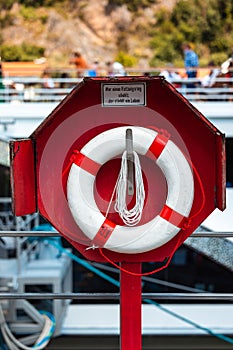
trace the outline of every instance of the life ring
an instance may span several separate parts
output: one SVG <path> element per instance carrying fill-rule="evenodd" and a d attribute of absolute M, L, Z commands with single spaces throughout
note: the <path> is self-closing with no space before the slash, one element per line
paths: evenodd
<path fill-rule="evenodd" d="M 150 221 L 142 225 L 131 227 L 117 225 L 104 217 L 98 208 L 95 201 L 93 188 L 96 174 L 102 165 L 109 160 L 123 153 L 125 149 L 125 136 L 126 130 L 130 127 L 119 127 L 108 130 L 99 134 L 88 142 L 76 155 L 73 160 L 70 170 L 67 183 L 67 196 L 69 208 L 76 223 L 83 232 L 91 241 L 90 246 L 97 247 L 102 247 L 120 253 L 132 254 L 145 252 L 160 247 L 172 239 L 181 229 L 191 210 L 194 197 L 194 181 L 191 167 L 183 154 L 177 146 L 170 140 L 162 134 L 150 129 L 141 127 L 131 126 L 133 134 L 133 148 L 139 154 L 148 156 L 153 155 L 153 157 L 165 176 L 167 183 L 167 199 L 161 212 Z"/>

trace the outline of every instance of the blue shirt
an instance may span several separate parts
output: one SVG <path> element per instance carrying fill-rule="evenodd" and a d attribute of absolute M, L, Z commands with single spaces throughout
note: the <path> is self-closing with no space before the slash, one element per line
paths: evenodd
<path fill-rule="evenodd" d="M 191 69 L 199 66 L 199 64 L 198 57 L 196 53 L 192 50 L 185 50 L 184 57 L 184 63 L 186 68 L 191 68 L 186 70 L 186 71 L 188 78 L 191 78 L 196 77 L 197 73 L 195 69 Z"/>
<path fill-rule="evenodd" d="M 187 68 L 194 67 L 198 67 L 199 65 L 198 57 L 196 53 L 192 50 L 186 50 L 185 53 L 184 61 L 186 69 Z"/>

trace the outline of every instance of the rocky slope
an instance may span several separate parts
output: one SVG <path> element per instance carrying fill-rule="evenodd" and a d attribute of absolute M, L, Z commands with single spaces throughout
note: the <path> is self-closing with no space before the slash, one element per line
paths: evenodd
<path fill-rule="evenodd" d="M 75 50 L 79 50 L 85 56 L 89 63 L 97 59 L 101 61 L 105 61 L 112 60 L 117 53 L 121 50 L 129 54 L 138 58 L 138 64 L 145 67 L 152 54 L 148 44 L 149 38 L 148 33 L 155 23 L 156 19 L 156 11 L 161 7 L 171 8 L 174 4 L 176 0 L 157 0 L 151 7 L 138 11 L 136 14 L 129 11 L 126 5 L 111 8 L 108 4 L 107 0 L 76 0 L 70 3 L 69 8 L 53 8 L 49 9 L 41 8 L 36 10 L 36 15 L 31 18 L 25 18 L 20 7 L 16 2 L 12 9 L 11 14 L 14 19 L 12 25 L 2 30 L 3 43 L 21 44 L 25 42 L 38 45 L 46 48 L 45 53 L 47 60 L 57 65 L 62 65 L 69 60 L 70 54 Z M 47 18 L 43 22 L 42 18 Z"/>

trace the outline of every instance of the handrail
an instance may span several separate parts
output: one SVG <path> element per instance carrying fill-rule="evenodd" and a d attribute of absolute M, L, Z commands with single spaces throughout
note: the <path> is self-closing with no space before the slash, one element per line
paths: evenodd
<path fill-rule="evenodd" d="M 11 231 L 3 230 L 5 231 L 0 231 L 0 237 L 50 237 L 58 237 L 59 232 L 55 231 Z M 197 231 L 193 233 L 190 237 L 194 238 L 211 237 L 224 238 L 228 238 L 233 237 L 233 232 L 229 232 L 221 231 L 223 232 L 217 231 L 219 232 L 205 231 Z"/>
<path fill-rule="evenodd" d="M 54 87 L 50 88 L 44 87 L 43 85 L 45 81 L 43 78 L 31 77 L 13 77 L 10 79 L 3 79 L 4 88 L 0 89 L 0 102 L 16 103 L 27 102 L 58 102 L 64 99 L 66 96 L 82 79 L 78 78 L 54 78 L 53 81 Z M 208 86 L 206 87 L 202 86 L 200 78 L 181 78 L 179 79 L 170 79 L 170 83 L 174 85 L 181 94 L 191 101 L 204 101 L 202 102 L 211 101 L 233 101 L 233 78 L 215 78 L 215 86 Z"/>
<path fill-rule="evenodd" d="M 55 293 L 35 293 L 37 292 L 29 293 L 7 292 L 0 292 L 0 299 L 38 299 L 68 299 L 72 300 L 76 299 L 81 300 L 120 300 L 120 293 L 75 293 L 71 292 Z M 160 301 L 185 300 L 190 301 L 194 300 L 205 301 L 233 301 L 233 293 L 211 293 L 200 291 L 196 292 L 168 293 L 142 293 L 142 299 L 148 299 Z M 48 231 L 0 231 L 0 237 L 33 237 L 31 236 L 40 237 L 45 237 L 45 238 L 58 236 L 58 232 Z M 221 232 L 197 231 L 190 236 L 195 238 L 204 237 L 220 237 L 222 238 L 233 237 L 233 232 Z"/>
<path fill-rule="evenodd" d="M 26 293 L 0 293 L 0 300 L 3 299 L 67 299 L 90 300 L 120 300 L 120 293 Z M 142 293 L 142 299 L 151 299 L 168 301 L 169 300 L 203 300 L 210 300 L 214 301 L 218 300 L 225 301 L 233 301 L 233 293 L 204 293 L 198 292 L 196 293 Z"/>

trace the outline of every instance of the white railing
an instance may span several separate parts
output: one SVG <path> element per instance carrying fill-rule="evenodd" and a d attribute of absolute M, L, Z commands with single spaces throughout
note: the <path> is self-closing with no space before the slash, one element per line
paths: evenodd
<path fill-rule="evenodd" d="M 54 78 L 53 80 L 54 88 L 48 88 L 44 87 L 45 79 L 41 78 L 15 77 L 10 79 L 3 79 L 4 88 L 0 89 L 0 102 L 16 103 L 29 102 L 58 102 L 64 99 L 67 95 L 82 79 L 78 78 Z M 190 101 L 221 101 L 219 102 L 233 101 L 233 78 L 215 78 L 215 84 L 211 87 L 202 87 L 200 78 L 194 78 L 190 79 L 184 78 L 179 79 L 171 79 L 170 83 L 174 84 L 178 91 Z"/>

